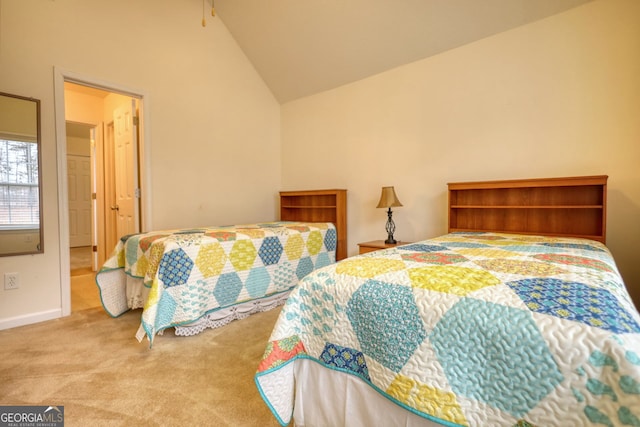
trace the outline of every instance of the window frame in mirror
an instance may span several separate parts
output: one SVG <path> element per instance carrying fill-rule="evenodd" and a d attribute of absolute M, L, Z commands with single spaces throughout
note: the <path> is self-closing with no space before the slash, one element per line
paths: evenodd
<path fill-rule="evenodd" d="M 2 235 L 7 232 L 6 236 L 16 238 L 30 239 L 30 233 L 26 232 L 21 235 L 20 230 L 36 230 L 36 228 L 24 228 L 16 230 L 0 230 L 0 257 L 36 254 L 44 253 L 43 211 L 42 180 L 42 152 L 41 133 L 40 100 L 33 98 L 2 92 L 0 92 L 0 97 L 6 97 L 24 101 L 33 102 L 35 106 L 36 134 L 37 161 L 38 215 L 38 226 L 37 230 L 38 242 L 30 242 L 27 240 L 21 243 L 34 243 L 34 249 L 30 250 L 20 247 L 14 251 L 1 247 L 6 245 L 2 243 Z M 6 135 L 10 134 L 9 130 L 3 129 L 0 125 L 0 135 Z M 11 247 L 10 237 L 5 244 Z"/>

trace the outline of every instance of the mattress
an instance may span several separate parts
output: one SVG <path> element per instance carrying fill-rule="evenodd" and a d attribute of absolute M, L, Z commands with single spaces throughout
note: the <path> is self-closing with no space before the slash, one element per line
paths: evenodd
<path fill-rule="evenodd" d="M 295 411 L 298 425 L 313 425 L 331 412 L 341 413 L 332 422 L 348 416 L 340 424 L 369 412 L 385 416 L 386 409 L 368 398 L 375 394 L 408 414 L 405 425 L 415 425 L 415 415 L 429 424 L 453 426 L 539 426 L 640 425 L 640 315 L 633 305 L 609 250 L 601 243 L 589 240 L 492 233 L 453 233 L 437 238 L 350 258 L 309 273 L 291 293 L 274 328 L 255 377 L 258 390 L 280 424 L 287 425 Z M 299 365 L 311 363 L 323 371 L 355 378 L 349 382 L 370 392 L 349 392 L 348 386 L 324 387 L 329 393 L 304 393 L 303 386 L 316 382 Z M 304 411 L 316 404 L 322 411 Z"/>
<path fill-rule="evenodd" d="M 308 223 L 283 221 L 232 226 L 150 232 L 123 237 L 96 277 L 103 305 L 108 314 L 115 317 L 133 308 L 143 307 L 138 338 L 147 337 L 151 342 L 154 336 L 166 328 L 196 326 L 198 332 L 203 324 L 220 325 L 226 322 L 216 317 L 215 312 L 224 312 L 236 318 L 271 307 L 297 284 L 300 279 L 315 269 L 335 263 L 336 231 L 333 223 Z M 264 300 L 268 302 L 261 306 L 259 302 Z"/>

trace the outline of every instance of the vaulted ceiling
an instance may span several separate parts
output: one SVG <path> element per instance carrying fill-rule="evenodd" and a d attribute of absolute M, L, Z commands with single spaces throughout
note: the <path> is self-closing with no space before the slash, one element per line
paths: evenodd
<path fill-rule="evenodd" d="M 570 9 L 592 0 L 215 0 L 216 13 L 231 33 L 278 100 L 282 103 L 330 89 L 473 42 L 478 40 Z"/>

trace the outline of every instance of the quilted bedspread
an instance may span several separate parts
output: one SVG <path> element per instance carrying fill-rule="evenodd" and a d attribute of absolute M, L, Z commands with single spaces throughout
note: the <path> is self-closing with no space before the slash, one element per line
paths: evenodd
<path fill-rule="evenodd" d="M 488 233 L 453 233 L 434 239 L 349 258 L 316 271 L 304 278 L 290 295 L 275 326 L 255 378 L 260 393 L 280 423 L 286 426 L 292 414 L 295 381 L 292 366 L 298 358 L 311 359 L 327 368 L 352 374 L 398 405 L 442 425 L 483 426 L 640 426 L 640 316 L 632 303 L 608 249 L 597 241 Z"/>
<path fill-rule="evenodd" d="M 131 308 L 127 301 L 126 276 L 143 279 L 144 286 L 150 288 L 143 309 L 141 326 L 151 342 L 158 332 L 167 328 L 191 323 L 214 310 L 288 291 L 297 284 L 298 280 L 317 268 L 334 263 L 337 237 L 334 225 L 330 223 L 273 222 L 235 226 L 152 232 L 123 237 L 96 277 L 104 308 L 111 316 L 117 316 Z"/>

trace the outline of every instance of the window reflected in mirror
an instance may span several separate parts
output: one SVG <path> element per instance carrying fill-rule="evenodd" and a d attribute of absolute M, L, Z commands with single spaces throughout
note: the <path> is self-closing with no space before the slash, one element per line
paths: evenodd
<path fill-rule="evenodd" d="M 40 147 L 39 100 L 0 92 L 0 256 L 39 253 L 43 252 L 42 237 L 42 230 L 40 158 Z"/>

